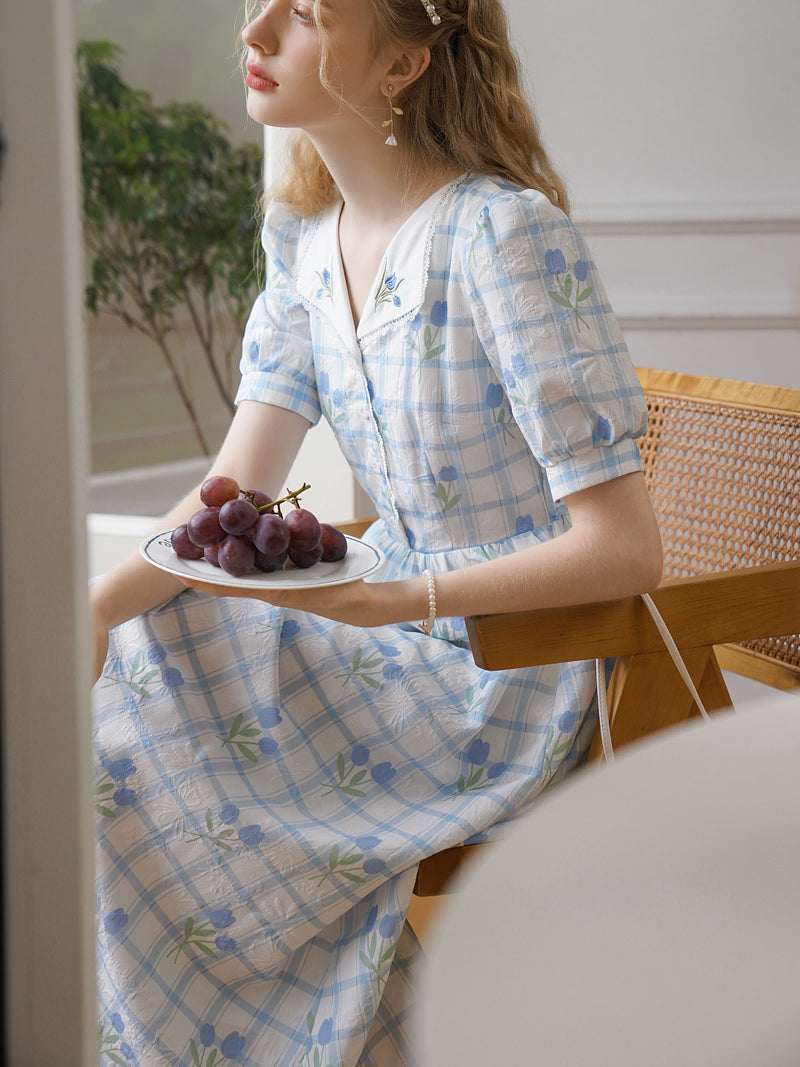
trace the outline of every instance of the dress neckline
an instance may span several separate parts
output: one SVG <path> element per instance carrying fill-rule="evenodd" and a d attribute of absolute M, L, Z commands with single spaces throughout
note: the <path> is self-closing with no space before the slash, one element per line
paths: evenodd
<path fill-rule="evenodd" d="M 402 238 L 407 229 L 416 228 L 421 224 L 426 228 L 435 213 L 439 204 L 450 191 L 467 177 L 465 172 L 441 185 L 420 203 L 398 226 L 390 237 L 382 254 L 368 292 L 374 294 L 381 288 L 381 271 L 385 277 L 385 265 L 389 259 L 394 248 Z M 340 238 L 340 225 L 344 204 L 344 200 L 339 200 L 331 209 L 333 216 L 333 230 L 336 254 L 341 278 L 346 282 L 346 276 Z M 362 324 L 369 312 L 369 300 L 366 301 L 357 322 L 353 310 L 348 287 L 347 292 L 347 305 L 352 322 L 354 336 L 360 336 Z"/>
<path fill-rule="evenodd" d="M 307 235 L 299 259 L 296 278 L 298 295 L 308 309 L 314 308 L 332 322 L 347 350 L 356 355 L 366 338 L 391 328 L 399 320 L 414 316 L 424 297 L 432 238 L 439 215 L 456 191 L 471 175 L 466 172 L 441 186 L 422 202 L 400 225 L 387 244 L 357 326 L 352 311 L 338 236 L 338 224 L 343 204 L 338 200 L 318 214 Z"/>

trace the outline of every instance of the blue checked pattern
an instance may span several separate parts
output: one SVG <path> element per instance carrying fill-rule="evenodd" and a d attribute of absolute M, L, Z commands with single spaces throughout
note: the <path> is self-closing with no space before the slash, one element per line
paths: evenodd
<path fill-rule="evenodd" d="M 594 665 L 578 663 L 499 673 L 481 672 L 470 656 L 462 619 L 438 619 L 431 639 L 409 624 L 363 630 L 245 600 L 224 600 L 186 591 L 169 603 L 115 630 L 103 676 L 95 688 L 99 997 L 98 1062 L 215 1067 L 222 1063 L 310 1067 L 405 1062 L 417 945 L 404 923 L 417 863 L 428 854 L 477 836 L 489 836 L 566 773 L 585 754 L 593 729 Z M 265 222 L 268 285 L 253 310 L 244 340 L 240 397 L 282 404 L 312 420 L 327 417 L 380 517 L 367 536 L 384 551 L 388 578 L 461 567 L 552 537 L 569 524 L 563 495 L 640 467 L 634 438 L 644 429 L 645 409 L 634 371 L 581 237 L 544 198 L 482 178 L 464 177 L 433 197 L 404 225 L 390 246 L 360 324 L 352 323 L 335 241 L 337 212 L 302 223 L 274 205 Z"/>

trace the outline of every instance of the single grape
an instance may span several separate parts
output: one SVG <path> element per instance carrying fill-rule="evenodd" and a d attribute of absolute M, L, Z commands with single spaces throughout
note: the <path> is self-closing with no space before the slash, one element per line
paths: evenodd
<path fill-rule="evenodd" d="M 289 549 L 289 558 L 296 567 L 304 569 L 311 567 L 320 561 L 322 557 L 322 545 L 320 540 L 314 548 L 310 549 L 301 549 L 292 544 Z"/>
<path fill-rule="evenodd" d="M 219 521 L 220 508 L 213 506 L 209 506 L 194 513 L 188 521 L 187 526 L 188 536 L 194 544 L 204 548 L 220 543 L 226 535 Z"/>
<path fill-rule="evenodd" d="M 273 500 L 269 495 L 259 490 L 241 490 L 241 496 L 251 501 L 257 509 L 265 508 L 272 504 Z"/>
<path fill-rule="evenodd" d="M 288 549 L 277 555 L 269 555 L 256 549 L 255 552 L 255 565 L 258 570 L 269 573 L 282 569 L 288 556 Z"/>
<path fill-rule="evenodd" d="M 298 508 L 290 512 L 286 517 L 285 521 L 290 530 L 291 546 L 300 551 L 309 551 L 313 549 L 319 544 L 321 536 L 320 524 L 315 515 L 306 509 Z"/>
<path fill-rule="evenodd" d="M 220 567 L 227 573 L 233 576 L 240 577 L 253 572 L 255 565 L 255 549 L 249 538 L 236 535 L 226 535 L 220 544 L 218 550 L 218 559 Z"/>
<path fill-rule="evenodd" d="M 327 523 L 320 523 L 321 529 L 322 561 L 327 562 L 339 561 L 346 555 L 348 548 L 348 543 L 345 535 L 336 527 Z"/>
<path fill-rule="evenodd" d="M 269 556 L 276 556 L 288 550 L 290 539 L 290 531 L 285 520 L 278 515 L 268 512 L 258 517 L 252 532 L 252 538 L 256 549 Z"/>
<path fill-rule="evenodd" d="M 230 534 L 242 535 L 251 530 L 259 517 L 258 512 L 254 504 L 245 499 L 238 498 L 227 501 L 220 509 L 219 518 L 220 524 L 225 531 Z"/>
<path fill-rule="evenodd" d="M 203 554 L 205 561 L 216 567 L 220 566 L 218 558 L 218 546 L 206 546 L 203 550 Z"/>
<path fill-rule="evenodd" d="M 238 497 L 240 490 L 238 483 L 232 478 L 224 476 L 215 475 L 207 478 L 201 486 L 200 495 L 201 500 L 205 506 L 220 507 L 228 501 Z"/>
<path fill-rule="evenodd" d="M 203 549 L 195 544 L 189 537 L 186 524 L 182 524 L 173 530 L 171 536 L 171 542 L 173 550 L 175 551 L 179 558 L 193 560 L 200 559 L 203 555 Z"/>

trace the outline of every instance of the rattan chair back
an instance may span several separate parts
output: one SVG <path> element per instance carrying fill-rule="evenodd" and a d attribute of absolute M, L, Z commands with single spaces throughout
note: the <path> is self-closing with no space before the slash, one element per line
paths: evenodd
<path fill-rule="evenodd" d="M 664 579 L 800 559 L 800 390 L 645 369 L 638 370 L 649 406 L 649 429 L 640 444 L 647 482 L 660 525 L 665 553 Z M 752 677 L 788 688 L 800 683 L 800 635 L 792 633 L 749 642 L 730 650 L 722 665 Z"/>

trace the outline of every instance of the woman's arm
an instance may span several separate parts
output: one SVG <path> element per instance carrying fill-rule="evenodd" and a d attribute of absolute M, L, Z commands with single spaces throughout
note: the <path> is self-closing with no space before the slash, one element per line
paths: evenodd
<path fill-rule="evenodd" d="M 219 453 L 209 472 L 224 474 L 235 478 L 243 488 L 258 488 L 276 495 L 287 475 L 309 425 L 306 419 L 286 409 L 251 401 L 244 401 L 238 407 Z M 99 676 L 107 648 L 107 633 L 109 629 L 154 607 L 180 592 L 185 587 L 178 579 L 154 567 L 134 553 L 102 577 L 91 587 L 90 597 L 95 628 L 95 672 Z M 202 506 L 197 485 L 160 521 L 157 530 L 171 529 L 184 522 Z"/>
<path fill-rule="evenodd" d="M 572 521 L 571 529 L 552 540 L 475 566 L 436 574 L 437 613 L 440 617 L 495 613 L 613 599 L 652 590 L 661 579 L 662 557 L 660 536 L 642 473 L 624 475 L 566 497 Z M 192 583 L 194 587 L 224 595 L 247 595 L 361 626 L 373 626 L 393 622 L 417 621 L 428 616 L 428 589 L 425 577 L 393 582 L 361 582 L 302 592 L 272 591 L 251 592 Z"/>
<path fill-rule="evenodd" d="M 542 544 L 480 565 L 482 572 L 477 583 L 472 575 L 462 582 L 455 581 L 455 574 L 437 576 L 437 601 L 441 601 L 441 614 L 471 615 L 549 607 L 614 599 L 652 590 L 662 578 L 662 552 L 660 534 L 642 473 L 630 473 L 565 497 L 573 525 L 566 533 Z"/>

